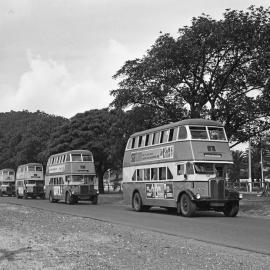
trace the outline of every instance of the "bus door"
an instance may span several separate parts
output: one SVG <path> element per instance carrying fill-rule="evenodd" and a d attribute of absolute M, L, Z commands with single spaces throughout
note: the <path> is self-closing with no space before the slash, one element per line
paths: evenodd
<path fill-rule="evenodd" d="M 18 181 L 17 184 L 18 188 L 17 188 L 19 196 L 20 195 L 24 195 L 25 183 L 24 181 Z"/>

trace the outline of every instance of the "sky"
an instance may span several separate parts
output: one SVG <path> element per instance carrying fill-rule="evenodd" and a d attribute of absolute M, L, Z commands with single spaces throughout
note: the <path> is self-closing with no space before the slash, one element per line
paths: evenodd
<path fill-rule="evenodd" d="M 117 81 L 111 77 L 124 65 L 125 61 L 142 57 L 160 35 L 161 31 L 176 36 L 179 28 L 190 24 L 192 17 L 196 17 L 204 13 L 215 19 L 220 19 L 226 8 L 243 10 L 253 4 L 266 7 L 270 6 L 269 0 L 222 0 L 191 0 L 187 1 L 175 0 L 0 0 L 0 112 L 28 110 L 33 112 L 39 110 L 49 114 L 58 115 L 69 118 L 77 114 L 88 110 L 108 107 L 113 98 L 109 93 L 112 89 L 117 89 Z"/>

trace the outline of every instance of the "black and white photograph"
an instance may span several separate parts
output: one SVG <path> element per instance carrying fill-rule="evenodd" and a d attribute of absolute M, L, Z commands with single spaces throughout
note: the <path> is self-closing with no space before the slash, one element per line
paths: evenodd
<path fill-rule="evenodd" d="M 75 0 L 0 0 L 0 270 L 229 270 L 270 270 L 270 4 L 269 0 Z"/>

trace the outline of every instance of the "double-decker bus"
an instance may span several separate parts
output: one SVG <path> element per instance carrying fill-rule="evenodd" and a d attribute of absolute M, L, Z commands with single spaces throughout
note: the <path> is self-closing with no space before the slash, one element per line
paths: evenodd
<path fill-rule="evenodd" d="M 29 197 L 35 198 L 38 197 L 43 198 L 45 197 L 44 186 L 44 175 L 43 168 L 42 164 L 38 163 L 27 163 L 29 164 L 25 164 L 18 166 L 16 176 L 16 185 L 15 183 L 16 196 L 18 199 L 23 198 L 25 199 Z"/>
<path fill-rule="evenodd" d="M 12 169 L 4 169 L 0 170 L 0 196 L 6 195 L 9 196 L 15 195 L 15 171 Z"/>
<path fill-rule="evenodd" d="M 94 187 L 95 170 L 93 156 L 91 152 L 87 150 L 71 150 L 71 151 L 55 154 L 49 157 L 46 170 L 45 181 L 46 198 L 48 198 L 50 202 L 57 202 L 60 200 L 64 200 L 68 204 L 76 203 L 80 200 L 87 200 L 92 201 L 92 204 L 97 204 L 98 198 L 98 191 Z"/>
<path fill-rule="evenodd" d="M 123 187 L 124 199 L 127 203 L 131 203 L 134 210 L 139 211 L 146 210 L 153 206 L 158 206 L 170 209 L 175 208 L 178 214 L 185 216 L 193 216 L 196 210 L 213 210 L 222 212 L 227 216 L 236 216 L 239 209 L 239 201 L 243 195 L 236 191 L 226 188 L 226 180 L 228 180 L 228 168 L 233 161 L 225 131 L 221 123 L 212 120 L 196 119 L 189 119 L 147 130 L 133 134 L 129 139 L 126 148 L 123 161 Z"/>

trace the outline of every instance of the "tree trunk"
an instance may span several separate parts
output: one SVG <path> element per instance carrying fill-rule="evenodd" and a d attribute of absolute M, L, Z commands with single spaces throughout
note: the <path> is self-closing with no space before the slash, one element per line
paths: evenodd
<path fill-rule="evenodd" d="M 98 182 L 99 192 L 100 194 L 104 194 L 104 190 L 103 177 L 103 173 L 98 173 L 97 171 Z"/>

